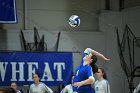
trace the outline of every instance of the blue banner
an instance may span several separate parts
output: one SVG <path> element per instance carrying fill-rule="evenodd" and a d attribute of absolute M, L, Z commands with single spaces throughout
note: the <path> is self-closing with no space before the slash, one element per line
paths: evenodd
<path fill-rule="evenodd" d="M 16 23 L 17 21 L 16 13 L 15 0 L 0 0 L 0 23 Z"/>
<path fill-rule="evenodd" d="M 34 73 L 38 73 L 40 75 L 40 79 L 42 83 L 43 81 L 46 85 L 51 86 L 57 86 L 63 84 L 67 84 L 71 82 L 71 78 L 73 69 L 73 62 L 72 53 L 70 52 L 1 52 L 0 55 L 0 86 L 9 86 L 11 82 L 15 81 L 19 85 L 29 85 L 33 83 L 33 82 L 32 78 Z"/>

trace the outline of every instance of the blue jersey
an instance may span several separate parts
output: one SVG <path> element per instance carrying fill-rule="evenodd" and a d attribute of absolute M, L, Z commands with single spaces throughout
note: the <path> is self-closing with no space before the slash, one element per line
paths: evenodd
<path fill-rule="evenodd" d="M 91 69 L 90 65 L 86 64 L 85 66 L 83 63 L 83 58 L 85 54 L 84 54 L 82 58 L 82 60 L 80 66 L 76 69 L 73 81 L 73 83 L 76 82 L 80 82 L 87 79 L 92 76 L 93 77 L 92 67 Z M 76 92 L 81 93 L 94 93 L 93 88 L 92 90 L 91 84 L 87 84 L 89 85 L 84 85 L 78 88 L 73 86 L 73 90 Z"/>

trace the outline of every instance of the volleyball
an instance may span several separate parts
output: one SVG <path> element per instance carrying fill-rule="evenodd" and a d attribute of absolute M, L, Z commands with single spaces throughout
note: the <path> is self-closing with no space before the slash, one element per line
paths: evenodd
<path fill-rule="evenodd" d="M 68 22 L 71 27 L 78 27 L 80 24 L 80 20 L 79 16 L 75 15 L 74 15 L 70 16 L 70 17 Z"/>

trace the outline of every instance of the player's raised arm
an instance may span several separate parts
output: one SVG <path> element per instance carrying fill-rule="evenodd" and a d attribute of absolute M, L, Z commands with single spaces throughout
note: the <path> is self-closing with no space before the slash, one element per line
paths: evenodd
<path fill-rule="evenodd" d="M 84 52 L 84 53 L 91 54 L 92 54 L 105 61 L 109 61 L 110 59 L 107 58 L 102 54 L 90 48 L 86 48 Z"/>

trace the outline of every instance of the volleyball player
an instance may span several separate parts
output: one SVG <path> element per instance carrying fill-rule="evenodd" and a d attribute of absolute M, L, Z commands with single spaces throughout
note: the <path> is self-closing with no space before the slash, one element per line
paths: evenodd
<path fill-rule="evenodd" d="M 49 87 L 44 84 L 45 83 L 40 82 L 40 78 L 38 74 L 34 74 L 33 77 L 34 83 L 30 85 L 29 93 L 53 93 L 53 92 Z"/>
<path fill-rule="evenodd" d="M 17 84 L 14 82 L 11 83 L 11 88 L 13 88 L 16 92 L 17 93 L 21 93 L 21 91 L 17 89 Z"/>
<path fill-rule="evenodd" d="M 93 61 L 94 63 L 94 58 L 93 60 L 94 56 L 93 55 L 97 56 L 97 57 L 102 59 L 106 61 L 110 60 L 109 59 L 105 57 L 105 56 L 98 52 L 90 48 L 87 48 L 84 52 L 80 66 L 78 66 L 75 72 L 73 82 L 73 88 L 74 92 L 81 93 L 94 93 L 94 91 L 91 86 L 91 83 L 92 85 L 95 81 L 95 78 L 93 77 L 93 73 L 92 69 L 90 65 Z"/>
<path fill-rule="evenodd" d="M 107 78 L 106 74 L 103 68 L 98 68 L 98 73 L 97 71 L 96 75 L 98 79 L 95 83 L 94 86 L 95 84 L 95 93 L 110 93 L 110 88 Z"/>

